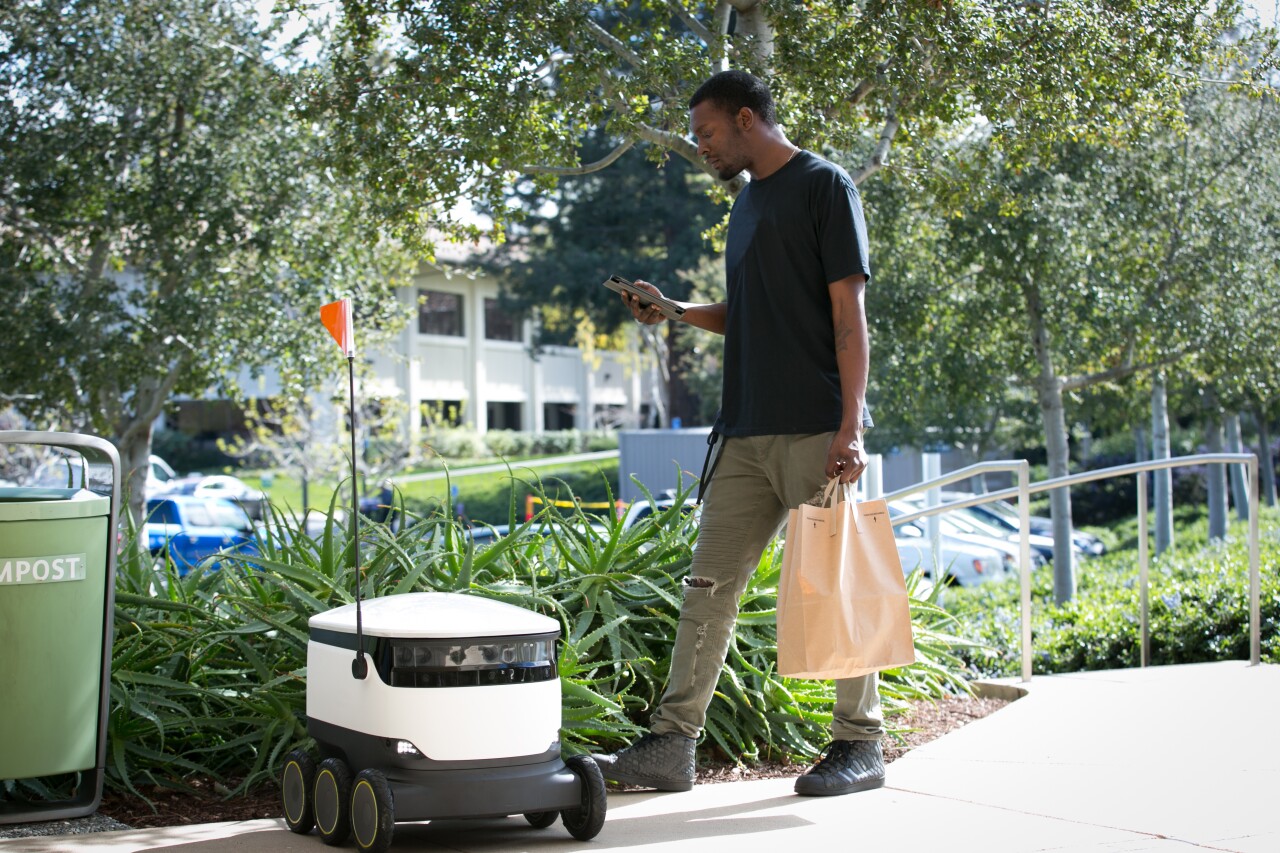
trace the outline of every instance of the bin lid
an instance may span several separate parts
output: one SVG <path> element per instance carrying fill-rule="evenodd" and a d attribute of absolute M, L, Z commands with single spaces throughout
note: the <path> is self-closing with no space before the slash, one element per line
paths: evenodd
<path fill-rule="evenodd" d="M 21 521 L 44 520 L 106 516 L 110 514 L 110 498 L 84 489 L 45 487 L 0 487 L 0 521 Z"/>
<path fill-rule="evenodd" d="M 431 639 L 531 635 L 559 633 L 561 625 L 556 620 L 516 606 L 478 596 L 452 593 L 417 592 L 366 599 L 363 603 L 362 623 L 364 635 L 386 638 L 418 638 Z M 308 625 L 313 629 L 323 629 L 352 634 L 356 632 L 355 605 L 349 604 L 311 617 Z"/>

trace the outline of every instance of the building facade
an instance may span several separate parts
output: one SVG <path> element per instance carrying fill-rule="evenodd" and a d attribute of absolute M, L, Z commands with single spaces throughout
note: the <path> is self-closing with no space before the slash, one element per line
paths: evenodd
<path fill-rule="evenodd" d="M 481 275 L 449 273 L 428 267 L 418 274 L 412 287 L 401 288 L 400 300 L 416 314 L 387 349 L 372 356 L 372 369 L 381 394 L 394 392 L 409 404 L 406 428 L 413 437 L 430 421 L 464 425 L 480 433 L 500 429 L 534 432 L 641 425 L 651 410 L 653 391 L 634 348 L 629 352 L 598 351 L 589 357 L 575 347 L 552 346 L 532 351 L 533 319 L 509 316 L 501 307 L 497 280 Z"/>

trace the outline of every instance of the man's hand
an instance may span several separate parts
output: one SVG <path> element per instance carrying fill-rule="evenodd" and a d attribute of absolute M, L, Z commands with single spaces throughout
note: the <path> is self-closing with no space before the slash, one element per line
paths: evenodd
<path fill-rule="evenodd" d="M 651 303 L 646 305 L 641 298 L 624 293 L 620 296 L 624 302 L 630 309 L 637 322 L 649 325 L 655 325 L 665 319 L 657 307 Z M 652 293 L 661 298 L 662 294 L 657 287 L 643 280 L 637 280 L 632 282 L 638 287 Z"/>
<path fill-rule="evenodd" d="M 867 467 L 869 459 L 863 445 L 861 428 L 850 428 L 842 427 L 834 436 L 827 455 L 825 474 L 828 479 L 838 477 L 841 483 L 855 483 Z"/>

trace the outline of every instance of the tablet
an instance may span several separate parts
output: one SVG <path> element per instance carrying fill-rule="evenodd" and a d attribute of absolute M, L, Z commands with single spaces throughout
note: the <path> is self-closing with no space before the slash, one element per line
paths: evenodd
<path fill-rule="evenodd" d="M 657 296 L 635 285 L 630 281 L 616 275 L 612 275 L 603 282 L 604 286 L 620 294 L 631 295 L 638 297 L 644 305 L 654 305 L 665 318 L 671 320 L 681 319 L 685 310 L 682 306 L 666 298 Z"/>

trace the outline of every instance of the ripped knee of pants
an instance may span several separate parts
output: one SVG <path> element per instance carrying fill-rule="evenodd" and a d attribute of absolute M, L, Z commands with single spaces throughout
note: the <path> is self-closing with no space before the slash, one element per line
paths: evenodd
<path fill-rule="evenodd" d="M 707 589 L 714 590 L 716 585 L 714 579 L 696 576 L 691 576 L 684 579 L 684 587 L 692 589 Z"/>

